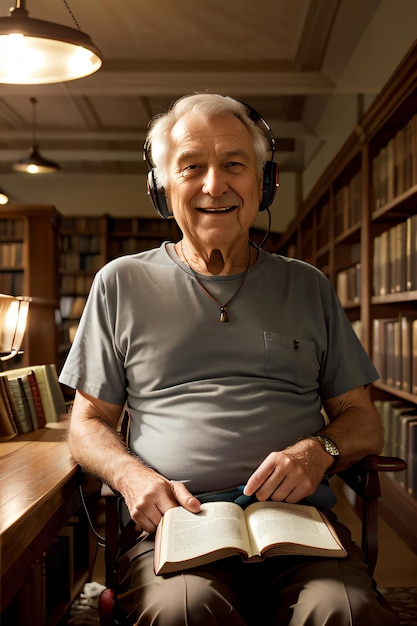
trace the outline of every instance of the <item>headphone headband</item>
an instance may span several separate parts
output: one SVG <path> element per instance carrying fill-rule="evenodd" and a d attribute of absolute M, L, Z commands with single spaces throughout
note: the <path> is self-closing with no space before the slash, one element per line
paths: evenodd
<path fill-rule="evenodd" d="M 276 142 L 271 128 L 267 121 L 251 106 L 242 101 L 236 100 L 245 107 L 248 117 L 258 126 L 262 125 L 262 129 L 269 142 L 271 154 L 271 159 L 265 162 L 263 172 L 263 182 L 262 197 L 259 208 L 259 211 L 267 210 L 272 203 L 279 183 L 279 178 L 278 165 L 274 161 L 276 146 Z M 161 217 L 165 219 L 173 217 L 172 212 L 167 202 L 164 188 L 157 183 L 156 168 L 150 155 L 151 147 L 146 139 L 143 149 L 143 158 L 147 163 L 149 168 L 147 178 L 148 194 L 156 211 Z"/>
<path fill-rule="evenodd" d="M 270 145 L 271 153 L 271 160 L 273 162 L 276 148 L 276 143 L 274 135 L 270 125 L 255 109 L 246 103 L 240 100 L 236 100 L 239 102 L 246 108 L 248 117 L 258 126 L 262 124 L 264 132 L 268 139 Z"/>

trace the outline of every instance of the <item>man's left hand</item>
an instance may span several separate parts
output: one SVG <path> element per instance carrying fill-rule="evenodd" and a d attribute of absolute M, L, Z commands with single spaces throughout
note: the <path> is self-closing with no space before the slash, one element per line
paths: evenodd
<path fill-rule="evenodd" d="M 333 462 L 332 458 L 315 439 L 304 439 L 283 450 L 270 453 L 250 477 L 244 489 L 244 494 L 249 496 L 256 494 L 257 500 L 264 501 L 269 499 L 277 501 L 285 501 L 291 503 L 296 503 L 315 492 L 324 475 Z"/>

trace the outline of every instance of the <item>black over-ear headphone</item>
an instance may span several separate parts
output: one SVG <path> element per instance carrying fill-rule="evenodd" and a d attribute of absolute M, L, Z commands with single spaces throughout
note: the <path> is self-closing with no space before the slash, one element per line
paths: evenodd
<path fill-rule="evenodd" d="M 267 122 L 255 109 L 243 102 L 241 102 L 247 110 L 249 118 L 257 125 L 261 125 L 269 141 L 271 154 L 271 159 L 265 162 L 263 172 L 263 182 L 262 197 L 260 202 L 259 211 L 264 211 L 272 204 L 279 182 L 279 175 L 278 166 L 274 159 L 276 144 L 270 125 Z M 161 217 L 165 219 L 174 217 L 168 205 L 164 188 L 158 184 L 156 174 L 156 168 L 153 163 L 149 154 L 150 146 L 145 142 L 143 153 L 143 157 L 149 167 L 147 179 L 148 194 L 156 211 Z"/>

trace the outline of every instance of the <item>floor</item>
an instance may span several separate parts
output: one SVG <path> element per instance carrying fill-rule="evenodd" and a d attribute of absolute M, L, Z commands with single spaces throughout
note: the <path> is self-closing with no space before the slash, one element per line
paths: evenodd
<path fill-rule="evenodd" d="M 380 519 L 379 524 L 379 551 L 378 560 L 375 572 L 375 579 L 380 587 L 417 587 L 417 554 L 411 551 L 394 530 Z M 339 479 L 335 478 L 333 483 L 338 499 L 335 511 L 339 519 L 348 525 L 356 542 L 360 544 L 360 519 L 351 505 Z M 104 549 L 99 547 L 96 562 L 91 579 L 104 585 Z M 98 524 L 100 525 L 102 514 L 98 518 Z"/>

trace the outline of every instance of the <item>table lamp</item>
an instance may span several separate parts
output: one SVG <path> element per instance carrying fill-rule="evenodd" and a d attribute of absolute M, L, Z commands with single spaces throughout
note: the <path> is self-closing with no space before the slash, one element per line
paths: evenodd
<path fill-rule="evenodd" d="M 21 296 L 12 296 L 4 294 L 0 294 L 0 360 L 4 361 L 12 358 L 21 352 L 20 349 L 25 332 L 28 317 L 30 298 Z"/>

